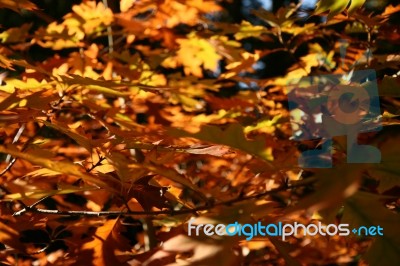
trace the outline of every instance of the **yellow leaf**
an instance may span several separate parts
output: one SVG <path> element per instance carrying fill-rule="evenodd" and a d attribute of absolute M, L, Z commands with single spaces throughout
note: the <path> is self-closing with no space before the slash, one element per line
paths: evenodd
<path fill-rule="evenodd" d="M 162 64 L 163 66 L 175 68 L 174 67 L 182 65 L 184 67 L 184 71 L 186 75 L 192 75 L 199 77 L 203 76 L 201 67 L 203 66 L 205 69 L 213 71 L 217 70 L 219 60 L 223 59 L 217 52 L 213 44 L 208 40 L 197 37 L 194 33 L 190 33 L 186 39 L 178 39 L 177 42 L 180 46 L 175 57 L 166 59 Z"/>
<path fill-rule="evenodd" d="M 57 24 L 56 22 L 52 22 L 45 28 L 39 28 L 35 33 L 35 38 L 32 40 L 37 43 L 41 46 L 46 48 L 50 48 L 54 50 L 60 50 L 65 48 L 69 48 L 78 47 L 82 45 L 81 41 L 84 39 L 84 33 L 78 29 L 79 30 L 69 30 L 67 26 L 63 24 Z"/>
<path fill-rule="evenodd" d="M 2 153 L 9 154 L 14 157 L 17 157 L 30 162 L 33 164 L 41 166 L 57 172 L 63 173 L 69 175 L 75 176 L 80 178 L 87 182 L 94 184 L 102 188 L 108 189 L 114 192 L 119 192 L 116 188 L 120 184 L 115 184 L 116 180 L 110 178 L 109 180 L 105 181 L 96 176 L 83 172 L 81 167 L 77 165 L 67 161 L 54 161 L 50 159 L 41 157 L 37 152 L 31 150 L 28 152 L 21 152 L 16 149 L 12 147 L 8 147 L 0 146 L 0 152 Z"/>
<path fill-rule="evenodd" d="M 76 188 L 78 187 L 74 187 L 70 188 L 66 188 L 57 190 L 40 190 L 23 192 L 19 193 L 7 194 L 4 198 L 4 200 L 14 200 L 33 199 L 40 199 L 48 196 L 59 195 L 68 194 L 78 192 L 93 190 L 97 190 L 97 188 L 90 187 Z"/>
<path fill-rule="evenodd" d="M 36 90 L 44 88 L 51 88 L 52 86 L 53 85 L 49 84 L 44 80 L 40 82 L 34 78 L 29 78 L 24 81 L 14 78 L 6 78 L 5 80 L 6 84 L 0 86 L 0 91 L 4 91 L 9 93 L 13 93 L 16 89 L 17 88 L 23 90 Z"/>
<path fill-rule="evenodd" d="M 248 140 L 245 135 L 245 131 L 243 127 L 239 124 L 231 124 L 227 129 L 223 130 L 216 126 L 203 126 L 199 132 L 192 134 L 188 132 L 182 130 L 176 129 L 170 129 L 169 132 L 170 135 L 178 137 L 191 137 L 210 142 L 218 144 L 226 145 L 233 148 L 241 150 L 248 153 L 259 157 L 267 161 L 273 161 L 272 149 L 266 146 L 266 142 L 263 137 L 259 137 L 254 140 Z"/>
<path fill-rule="evenodd" d="M 84 244 L 81 248 L 81 252 L 77 262 L 75 263 L 78 265 L 94 265 L 98 266 L 113 265 L 120 265 L 124 262 L 118 259 L 118 251 L 129 251 L 129 246 L 127 242 L 119 232 L 118 228 L 119 224 L 119 218 L 112 220 L 106 221 L 102 226 L 98 227 L 94 236 L 91 241 Z"/>
<path fill-rule="evenodd" d="M 277 115 L 270 120 L 268 119 L 264 119 L 258 122 L 256 125 L 252 126 L 247 126 L 243 129 L 246 134 L 253 131 L 258 130 L 262 130 L 263 132 L 270 133 L 274 132 L 275 128 L 274 124 L 275 125 L 276 125 L 281 117 L 282 117 L 281 115 Z"/>
<path fill-rule="evenodd" d="M 359 8 L 364 4 L 365 0 L 319 0 L 318 4 L 317 2 L 317 7 L 315 11 L 316 14 L 320 14 L 329 10 L 329 12 L 328 19 L 329 19 L 340 13 L 345 10 L 349 3 L 350 1 L 350 5 L 347 12 L 351 13 L 355 11 L 355 10 Z"/>
<path fill-rule="evenodd" d="M 268 32 L 266 28 L 262 26 L 255 26 L 251 24 L 251 23 L 243 20 L 239 30 L 234 36 L 236 40 L 240 40 L 251 37 L 258 37 L 262 34 Z"/>
<path fill-rule="evenodd" d="M 120 10 L 123 12 L 125 12 L 129 10 L 133 5 L 136 1 L 137 0 L 121 0 L 120 3 Z"/>
<path fill-rule="evenodd" d="M 74 12 L 66 15 L 63 22 L 59 24 L 55 22 L 51 23 L 45 28 L 40 28 L 35 34 L 34 41 L 43 47 L 50 48 L 57 50 L 74 47 L 78 47 L 83 46 L 81 42 L 85 37 L 85 35 L 98 34 L 113 22 L 113 14 L 110 8 L 105 8 L 104 3 L 100 2 L 97 5 L 95 1 L 86 1 L 78 5 L 74 5 L 72 8 Z"/>
<path fill-rule="evenodd" d="M 25 175 L 28 176 L 36 177 L 39 176 L 52 176 L 61 175 L 62 173 L 48 169 L 44 168 L 42 168 L 33 171 Z"/>
<path fill-rule="evenodd" d="M 113 14 L 111 9 L 105 7 L 103 3 L 99 2 L 97 5 L 95 1 L 88 1 L 80 4 L 81 5 L 76 5 L 72 7 L 74 14 L 67 15 L 64 24 L 68 25 L 69 21 L 67 20 L 71 19 L 70 23 L 74 23 L 74 19 L 79 20 L 79 27 L 83 27 L 85 33 L 90 34 L 96 31 L 100 26 L 106 26 L 110 25 L 113 20 Z"/>

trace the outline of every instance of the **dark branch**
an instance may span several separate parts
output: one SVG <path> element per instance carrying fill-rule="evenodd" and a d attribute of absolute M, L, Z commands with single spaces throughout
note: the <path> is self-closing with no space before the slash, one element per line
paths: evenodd
<path fill-rule="evenodd" d="M 184 214 L 195 214 L 200 211 L 204 211 L 212 209 L 219 206 L 228 206 L 240 202 L 248 200 L 261 198 L 267 196 L 287 190 L 305 186 L 314 183 L 315 179 L 310 178 L 289 186 L 285 186 L 260 193 L 252 195 L 240 197 L 225 201 L 217 202 L 213 204 L 197 207 L 192 209 L 174 210 L 146 211 L 69 211 L 53 210 L 36 208 L 32 205 L 28 207 L 14 213 L 13 216 L 18 216 L 28 212 L 46 214 L 53 215 L 76 216 L 91 216 L 95 217 L 117 215 L 125 216 L 134 215 L 144 215 L 148 216 L 167 215 L 174 216 Z"/>

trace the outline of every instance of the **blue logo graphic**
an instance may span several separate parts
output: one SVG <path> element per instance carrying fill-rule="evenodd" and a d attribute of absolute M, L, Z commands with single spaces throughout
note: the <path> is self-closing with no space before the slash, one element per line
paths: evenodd
<path fill-rule="evenodd" d="M 378 163 L 382 160 L 380 152 L 376 147 L 358 144 L 357 138 L 359 133 L 377 131 L 381 130 L 379 97 L 375 70 L 368 69 L 352 71 L 344 75 L 334 74 L 306 77 L 296 80 L 296 84 L 288 84 L 288 91 L 289 109 L 292 115 L 291 120 L 293 132 L 293 139 L 299 141 L 320 139 L 322 144 L 316 149 L 303 151 L 299 159 L 299 166 L 307 168 L 332 168 L 332 137 L 339 136 L 347 136 L 347 163 Z M 346 51 L 341 49 L 342 58 Z"/>

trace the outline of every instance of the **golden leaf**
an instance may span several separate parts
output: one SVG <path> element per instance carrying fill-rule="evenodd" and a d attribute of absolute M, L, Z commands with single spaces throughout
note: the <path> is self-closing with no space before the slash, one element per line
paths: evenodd
<path fill-rule="evenodd" d="M 168 67 L 174 68 L 181 65 L 184 67 L 184 71 L 187 76 L 192 74 L 198 77 L 203 77 L 201 66 L 208 70 L 214 71 L 218 68 L 218 63 L 222 58 L 216 51 L 215 47 L 208 40 L 197 37 L 194 33 L 189 34 L 187 39 L 178 39 L 177 42 L 180 46 L 176 56 L 168 58 L 162 63 L 163 66 Z"/>
<path fill-rule="evenodd" d="M 120 3 L 120 10 L 123 12 L 125 12 L 129 10 L 133 5 L 136 1 L 137 0 L 121 0 Z"/>

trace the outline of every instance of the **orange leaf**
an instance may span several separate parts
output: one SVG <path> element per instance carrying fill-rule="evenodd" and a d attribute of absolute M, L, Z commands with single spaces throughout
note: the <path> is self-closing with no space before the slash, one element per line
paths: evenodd
<path fill-rule="evenodd" d="M 20 236 L 18 231 L 8 225 L 4 223 L 0 222 L 0 242 L 18 250 L 23 251 L 25 250 L 25 248 L 18 240 Z"/>
<path fill-rule="evenodd" d="M 80 256 L 76 264 L 79 265 L 93 265 L 97 266 L 108 265 L 124 265 L 123 257 L 118 257 L 118 251 L 129 251 L 129 246 L 121 234 L 120 236 L 119 227 L 118 218 L 114 220 L 109 220 L 105 222 L 103 226 L 97 228 L 96 232 L 92 240 L 84 244 L 81 248 Z"/>
<path fill-rule="evenodd" d="M 31 2 L 27 0 L 0 0 L 0 8 L 6 8 L 11 9 L 16 12 L 20 13 L 22 8 L 23 9 L 32 10 L 36 10 L 37 8 L 37 6 Z"/>

